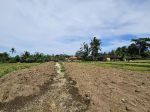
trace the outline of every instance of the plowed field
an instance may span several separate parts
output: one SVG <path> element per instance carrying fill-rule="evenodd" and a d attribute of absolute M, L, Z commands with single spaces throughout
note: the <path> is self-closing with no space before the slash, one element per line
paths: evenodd
<path fill-rule="evenodd" d="M 78 63 L 64 63 L 66 72 L 72 79 L 76 81 L 77 85 L 75 86 L 79 89 L 79 93 L 83 95 L 87 94 L 90 98 L 91 99 L 91 103 L 89 107 L 88 112 L 150 112 L 150 74 L 144 74 L 137 72 L 132 72 L 127 70 L 123 70 L 115 68 L 110 68 L 95 66 L 90 64 Z"/>

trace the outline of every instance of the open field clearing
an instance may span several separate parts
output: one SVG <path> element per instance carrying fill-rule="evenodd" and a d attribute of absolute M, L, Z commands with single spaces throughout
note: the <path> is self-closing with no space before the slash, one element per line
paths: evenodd
<path fill-rule="evenodd" d="M 150 74 L 145 72 L 143 73 L 134 71 L 130 71 L 125 69 L 121 69 L 106 65 L 98 65 L 102 62 L 77 62 L 61 63 L 49 62 L 47 63 L 39 64 L 21 64 L 19 63 L 12 65 L 18 68 L 21 66 L 26 66 L 27 69 L 13 69 L 14 72 L 9 73 L 0 77 L 0 112 L 86 112 L 84 111 L 91 112 L 150 112 Z M 149 63 L 139 61 L 141 62 L 127 63 L 125 66 L 129 66 L 127 64 L 145 66 L 149 66 Z M 6 63 L 6 68 L 13 67 Z M 122 62 L 111 62 L 115 64 Z M 34 67 L 33 65 L 38 65 Z"/>
<path fill-rule="evenodd" d="M 22 69 L 29 68 L 32 66 L 39 65 L 39 63 L 0 63 L 0 77 L 14 71 Z"/>
<path fill-rule="evenodd" d="M 31 101 L 38 96 L 44 93 L 46 90 L 47 85 L 51 83 L 52 81 L 52 79 L 56 73 L 55 70 L 54 63 L 47 63 L 37 66 L 33 67 L 30 69 L 18 70 L 20 71 L 13 72 L 0 78 L 0 111 L 3 112 L 17 112 L 19 108 L 19 112 L 22 111 L 27 110 L 30 108 L 25 109 L 24 106 L 24 105 L 29 103 L 29 101 Z M 31 103 L 31 105 L 34 110 L 35 107 Z"/>
<path fill-rule="evenodd" d="M 52 63 L 47 63 L 41 64 L 37 66 L 31 67 L 30 69 L 26 69 L 13 72 L 0 78 L 0 112 L 83 112 L 87 109 L 88 105 L 89 104 L 85 103 L 84 98 L 78 93 L 78 89 L 74 87 L 71 82 L 72 82 L 70 78 L 66 78 L 68 77 L 64 74 L 61 64 L 50 62 Z"/>
<path fill-rule="evenodd" d="M 0 112 L 150 112 L 150 18 L 150 0 L 0 0 Z"/>
<path fill-rule="evenodd" d="M 147 61 L 141 60 L 138 61 L 126 62 L 121 61 L 117 62 L 84 62 L 82 63 L 96 65 L 102 67 L 106 67 L 107 68 L 108 67 L 119 68 L 127 70 L 135 71 L 139 71 L 147 73 L 150 73 L 150 61 L 146 60 Z"/>
<path fill-rule="evenodd" d="M 65 72 L 74 80 L 77 82 L 76 86 L 79 90 L 79 94 L 85 95 L 86 93 L 91 99 L 91 104 L 89 107 L 88 112 L 150 112 L 150 75 L 149 73 L 145 74 L 143 74 L 140 72 L 135 72 L 110 67 L 98 66 L 92 65 L 95 64 L 101 65 L 97 62 L 92 64 L 84 63 L 64 63 L 65 68 Z"/>

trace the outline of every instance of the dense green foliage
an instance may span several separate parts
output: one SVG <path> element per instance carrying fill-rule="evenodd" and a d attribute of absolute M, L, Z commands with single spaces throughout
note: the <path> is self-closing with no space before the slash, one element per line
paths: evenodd
<path fill-rule="evenodd" d="M 80 50 L 77 51 L 75 55 L 78 57 L 80 57 L 84 60 L 97 60 L 99 56 L 99 51 L 101 50 L 100 46 L 101 44 L 101 40 L 96 38 L 95 36 L 91 41 L 89 46 L 88 44 L 84 42 L 81 46 Z"/>
<path fill-rule="evenodd" d="M 90 54 L 90 49 L 88 44 L 84 42 L 81 46 L 80 50 L 77 51 L 76 54 L 77 57 L 81 57 L 86 60 L 87 60 Z"/>
<path fill-rule="evenodd" d="M 32 63 L 36 62 L 39 63 L 51 61 L 66 60 L 64 59 L 70 56 L 64 54 L 56 55 L 46 55 L 42 53 L 29 54 L 31 53 L 27 51 L 24 52 L 24 53 L 19 56 L 19 55 L 14 56 L 16 57 L 11 57 L 8 53 L 4 52 L 5 53 L 0 53 L 0 63 L 14 63 L 19 62 Z"/>
<path fill-rule="evenodd" d="M 134 42 L 128 46 L 119 47 L 115 50 L 113 50 L 107 54 L 111 57 L 119 57 L 123 60 L 124 59 L 130 60 L 131 59 L 140 59 L 145 58 L 143 59 L 148 58 L 150 58 L 150 38 L 141 38 L 137 39 L 133 39 L 130 41 Z"/>
<path fill-rule="evenodd" d="M 9 54 L 5 52 L 4 53 L 0 53 L 0 61 L 1 63 L 8 62 L 10 58 L 9 59 Z"/>

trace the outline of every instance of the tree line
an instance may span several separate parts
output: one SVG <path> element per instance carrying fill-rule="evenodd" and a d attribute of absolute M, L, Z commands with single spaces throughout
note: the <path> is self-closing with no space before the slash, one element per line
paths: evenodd
<path fill-rule="evenodd" d="M 46 54 L 35 52 L 37 53 L 31 54 L 30 52 L 26 51 L 20 55 L 17 55 L 13 57 L 8 54 L 7 52 L 1 53 L 0 54 L 0 62 L 3 63 L 14 63 L 18 62 L 31 63 L 35 62 L 39 63 L 51 61 L 66 60 L 64 59 L 70 56 L 65 54 L 55 55 L 44 55 Z M 15 48 L 12 48 L 10 52 L 13 54 L 16 52 Z"/>
<path fill-rule="evenodd" d="M 107 52 L 101 53 L 100 50 L 101 52 L 101 47 L 102 41 L 99 39 L 95 37 L 94 37 L 89 44 L 84 42 L 81 46 L 79 50 L 75 53 L 75 56 L 82 60 L 88 61 L 92 61 L 103 60 L 107 58 L 109 58 L 119 60 L 123 60 L 140 59 L 150 59 L 150 38 L 143 38 L 133 39 L 132 38 L 131 43 L 129 46 L 125 46 L 119 47 L 116 49 L 106 53 Z M 30 52 L 26 51 L 20 55 L 16 55 L 15 57 L 10 56 L 7 52 L 1 53 L 0 54 L 0 61 L 1 63 L 8 62 L 12 63 L 19 62 L 30 62 L 28 63 L 37 62 L 42 62 L 55 61 L 62 60 L 64 61 L 65 59 L 70 57 L 70 56 L 65 54 L 55 55 L 44 55 L 46 54 L 35 52 L 37 53 L 31 54 Z M 10 50 L 11 54 L 17 53 L 16 52 L 15 47 Z"/>
<path fill-rule="evenodd" d="M 131 40 L 131 44 L 128 46 L 124 46 L 116 48 L 118 49 L 112 50 L 111 52 L 105 53 L 107 52 L 101 53 L 100 54 L 101 48 L 101 43 L 102 43 L 100 39 L 98 39 L 95 37 L 91 40 L 90 44 L 85 43 L 85 42 L 81 45 L 80 49 L 76 52 L 76 56 L 79 57 L 81 57 L 82 60 L 104 60 L 106 58 L 110 58 L 116 60 L 114 59 L 119 60 L 124 60 L 141 59 L 146 59 L 146 58 L 150 59 L 150 38 L 143 38 L 133 39 Z"/>
<path fill-rule="evenodd" d="M 108 53 L 108 55 L 116 57 L 120 57 L 122 60 L 126 60 L 141 59 L 150 59 L 150 38 L 139 38 L 137 39 L 132 39 L 131 42 L 132 42 L 129 46 L 125 46 L 119 47 L 115 50 L 112 50 L 112 51 Z"/>

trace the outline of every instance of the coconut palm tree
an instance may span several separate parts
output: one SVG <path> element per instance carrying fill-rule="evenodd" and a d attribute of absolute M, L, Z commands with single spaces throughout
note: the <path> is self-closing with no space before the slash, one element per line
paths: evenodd
<path fill-rule="evenodd" d="M 99 52 L 101 49 L 100 45 L 101 47 L 101 40 L 96 38 L 95 36 L 91 41 L 90 46 L 91 44 L 90 51 L 91 49 L 91 53 L 93 60 L 96 60 L 99 54 Z"/>
<path fill-rule="evenodd" d="M 15 48 L 11 48 L 10 52 L 13 54 L 17 52 L 16 51 Z"/>

